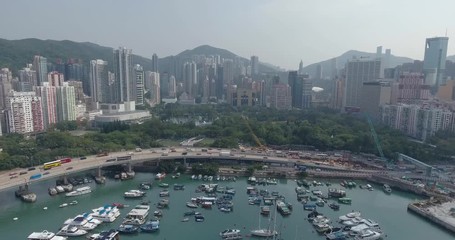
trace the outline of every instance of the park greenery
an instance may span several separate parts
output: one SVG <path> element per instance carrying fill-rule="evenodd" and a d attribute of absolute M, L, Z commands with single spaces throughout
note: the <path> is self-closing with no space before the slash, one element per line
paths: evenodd
<path fill-rule="evenodd" d="M 27 167 L 44 163 L 64 156 L 77 157 L 96 154 L 102 152 L 110 152 L 140 148 L 162 147 L 161 140 L 168 139 L 179 141 L 193 137 L 201 137 L 213 139 L 212 143 L 206 143 L 205 147 L 228 148 L 236 148 L 240 145 L 248 147 L 283 146 L 291 145 L 296 146 L 310 146 L 321 151 L 339 151 L 344 150 L 354 153 L 366 153 L 378 155 L 377 148 L 366 120 L 362 116 L 341 114 L 325 109 L 299 110 L 281 111 L 256 107 L 244 108 L 235 108 L 225 105 L 207 105 L 185 106 L 177 104 L 165 104 L 152 109 L 153 118 L 142 123 L 129 125 L 125 123 L 117 122 L 103 125 L 96 129 L 88 131 L 81 135 L 76 135 L 71 131 L 79 127 L 75 122 L 60 123 L 46 132 L 33 135 L 8 134 L 0 138 L 0 169 L 11 169 L 17 167 Z M 426 162 L 451 160 L 455 153 L 455 135 L 447 132 L 437 134 L 429 140 L 428 144 L 420 143 L 411 140 L 399 132 L 382 125 L 374 125 L 386 158 L 391 159 L 397 159 L 397 152 L 406 154 Z M 173 166 L 167 166 L 166 172 L 171 171 Z"/>

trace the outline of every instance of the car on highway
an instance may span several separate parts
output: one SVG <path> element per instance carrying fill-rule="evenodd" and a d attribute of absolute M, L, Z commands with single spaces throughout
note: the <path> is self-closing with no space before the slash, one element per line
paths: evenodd
<path fill-rule="evenodd" d="M 66 170 L 72 170 L 73 168 L 74 167 L 70 167 L 66 168 Z"/>
<path fill-rule="evenodd" d="M 19 175 L 23 175 L 28 173 L 25 171 L 23 171 L 19 173 Z"/>
<path fill-rule="evenodd" d="M 88 158 L 84 156 L 82 156 L 81 155 L 80 160 L 84 160 Z"/>
<path fill-rule="evenodd" d="M 12 175 L 14 176 L 10 176 L 10 179 L 13 179 L 19 177 L 16 175 Z"/>
<path fill-rule="evenodd" d="M 110 159 L 107 159 L 106 162 L 112 162 L 117 160 L 114 158 Z"/>
<path fill-rule="evenodd" d="M 35 167 L 32 167 L 28 168 L 28 171 L 36 170 L 36 168 Z"/>
<path fill-rule="evenodd" d="M 51 173 L 48 171 L 47 171 L 43 173 L 43 175 L 47 175 Z"/>
<path fill-rule="evenodd" d="M 13 176 L 19 174 L 16 172 L 12 173 L 10 173 L 9 176 Z"/>

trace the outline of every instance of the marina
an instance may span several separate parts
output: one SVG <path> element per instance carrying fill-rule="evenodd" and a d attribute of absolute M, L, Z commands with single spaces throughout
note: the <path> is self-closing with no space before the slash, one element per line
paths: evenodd
<path fill-rule="evenodd" d="M 205 197 L 205 192 L 196 193 L 196 189 L 202 184 L 210 185 L 200 180 L 190 180 L 190 176 L 184 175 L 177 179 L 165 178 L 169 184 L 185 184 L 185 191 L 171 189 L 172 208 L 161 208 L 163 215 L 159 221 L 159 231 L 148 233 L 141 233 L 139 229 L 133 234 L 122 235 L 121 239 L 150 239 L 150 234 L 155 239 L 176 239 L 187 238 L 208 240 L 218 238 L 220 232 L 226 229 L 239 229 L 242 239 L 249 239 L 250 231 L 258 228 L 258 216 L 261 220 L 261 228 L 268 227 L 270 215 L 274 216 L 277 212 L 276 223 L 272 225 L 283 239 L 303 239 L 307 240 L 326 239 L 318 233 L 313 224 L 305 220 L 310 212 L 303 210 L 303 204 L 297 201 L 295 188 L 298 184 L 292 180 L 278 180 L 277 185 L 262 186 L 256 185 L 257 193 L 267 189 L 269 193 L 275 192 L 285 197 L 285 202 L 291 203 L 295 208 L 289 216 L 283 217 L 275 210 L 276 206 L 269 206 L 269 215 L 260 215 L 263 204 L 257 205 L 249 205 L 248 200 L 246 178 L 240 178 L 235 182 L 212 182 L 226 186 L 235 187 L 236 193 L 231 201 L 235 207 L 235 214 L 225 213 L 214 209 L 210 210 L 201 208 L 194 209 L 200 213 L 192 212 L 193 216 L 183 216 L 189 209 L 186 204 L 193 198 L 203 201 L 213 200 L 209 197 Z M 39 200 L 33 205 L 14 200 L 14 195 L 7 191 L 0 194 L 3 204 L 0 208 L 3 214 L 0 218 L 1 225 L 0 229 L 7 239 L 25 239 L 33 232 L 40 232 L 45 229 L 57 233 L 64 222 L 68 219 L 83 213 L 90 212 L 100 206 L 108 211 L 107 203 L 123 204 L 124 208 L 119 210 L 120 216 L 111 223 L 102 223 L 88 235 L 111 229 L 119 229 L 123 219 L 136 205 L 140 205 L 143 200 L 150 201 L 150 212 L 156 210 L 160 201 L 159 193 L 162 189 L 152 188 L 143 199 L 127 199 L 123 197 L 124 192 L 137 187 L 140 182 L 149 181 L 154 177 L 150 174 L 140 173 L 133 180 L 125 181 L 113 181 L 109 180 L 103 185 L 90 184 L 93 193 L 82 195 L 77 197 L 78 204 L 64 209 L 57 206 L 66 200 L 64 195 L 48 196 L 48 187 L 53 184 L 48 180 L 33 186 Z M 318 207 L 314 204 L 315 208 L 325 216 L 333 220 L 342 215 L 355 211 L 361 212 L 363 216 L 373 219 L 378 223 L 385 234 L 383 239 L 433 239 L 444 240 L 453 239 L 453 235 L 406 210 L 407 204 L 420 197 L 414 195 L 397 191 L 387 194 L 382 191 L 368 191 L 358 188 L 346 189 L 346 196 L 353 200 L 350 206 L 341 204 L 339 211 L 334 211 L 327 206 Z M 317 186 L 308 190 L 320 190 L 323 195 L 328 193 L 328 186 Z M 153 220 L 154 216 L 149 215 L 145 222 Z M 71 237 L 71 239 L 85 239 L 85 237 Z M 45 215 L 46 221 L 37 220 Z M 400 231 L 400 229 L 413 229 L 413 231 Z M 379 190 L 382 186 L 372 185 Z M 367 184 L 358 180 L 357 184 Z M 13 221 L 13 217 L 18 217 L 18 221 Z M 257 216 L 257 217 L 238 217 L 240 216 Z M 327 227 L 320 224 L 320 229 Z M 180 231 L 174 231 L 177 226 Z M 47 206 L 47 210 L 42 209 Z M 336 184 L 335 180 L 332 185 Z"/>

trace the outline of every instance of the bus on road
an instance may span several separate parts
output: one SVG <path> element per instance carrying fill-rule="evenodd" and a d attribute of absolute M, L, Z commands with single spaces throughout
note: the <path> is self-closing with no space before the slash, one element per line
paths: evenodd
<path fill-rule="evenodd" d="M 54 161 L 48 162 L 43 164 L 44 171 L 45 170 L 46 170 L 56 167 L 61 166 L 61 164 L 62 164 L 60 160 L 56 160 Z"/>

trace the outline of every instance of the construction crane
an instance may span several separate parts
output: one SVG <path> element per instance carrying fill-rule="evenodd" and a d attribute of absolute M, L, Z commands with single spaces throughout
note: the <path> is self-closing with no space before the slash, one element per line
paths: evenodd
<path fill-rule="evenodd" d="M 265 150 L 266 149 L 264 145 L 263 145 L 259 139 L 253 131 L 251 127 L 247 118 L 243 114 L 242 117 L 243 121 L 244 119 L 245 124 L 249 131 L 252 137 L 256 144 L 261 150 Z"/>
<path fill-rule="evenodd" d="M 386 166 L 388 169 L 392 169 L 394 168 L 393 163 L 392 161 L 386 158 L 383 152 L 378 136 L 376 132 L 373 124 L 372 121 L 367 113 L 365 113 L 365 115 L 367 119 L 371 134 L 373 137 L 375 144 L 380 156 L 381 160 L 385 161 L 387 163 Z"/>

